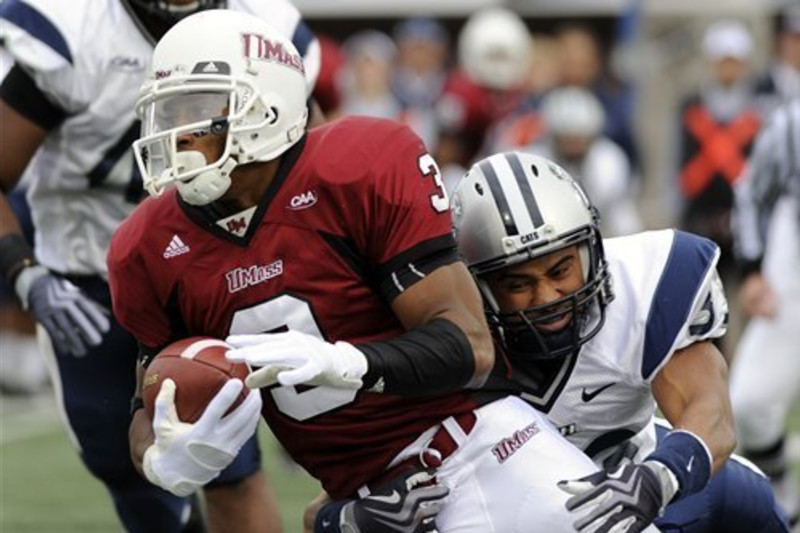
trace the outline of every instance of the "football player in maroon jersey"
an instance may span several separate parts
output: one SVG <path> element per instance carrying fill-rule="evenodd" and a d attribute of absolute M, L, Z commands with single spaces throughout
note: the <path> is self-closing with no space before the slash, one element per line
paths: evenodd
<path fill-rule="evenodd" d="M 115 316 L 140 340 L 144 364 L 167 343 L 192 334 L 226 338 L 233 348 L 227 356 L 255 367 L 245 384 L 261 392 L 261 413 L 288 452 L 335 498 L 360 495 L 410 462 L 432 457 L 443 464 L 436 475 L 455 489 L 438 517 L 440 529 L 525 531 L 533 521 L 552 531 L 571 524 L 557 480 L 591 474 L 596 468 L 531 407 L 504 392 L 470 392 L 483 383 L 493 364 L 493 350 L 478 291 L 455 250 L 448 201 L 437 166 L 419 138 L 402 124 L 378 119 L 350 117 L 307 131 L 303 65 L 291 42 L 262 21 L 237 13 L 220 11 L 189 16 L 167 33 L 154 52 L 152 73 L 144 85 L 136 110 L 143 120 L 143 136 L 133 146 L 150 198 L 141 204 L 114 235 L 108 260 Z M 154 420 L 138 409 L 130 429 L 134 461 L 152 482 L 182 494 L 214 477 L 254 430 L 258 417 L 250 400 L 223 417 L 243 385 L 232 379 L 197 423 L 187 424 L 170 415 L 175 386 L 162 387 Z"/>

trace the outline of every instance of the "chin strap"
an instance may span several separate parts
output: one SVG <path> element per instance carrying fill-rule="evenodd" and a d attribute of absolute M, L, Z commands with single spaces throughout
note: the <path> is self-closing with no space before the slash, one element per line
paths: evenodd
<path fill-rule="evenodd" d="M 175 182 L 179 193 L 188 204 L 199 206 L 206 205 L 220 198 L 229 188 L 231 184 L 230 174 L 237 164 L 235 160 L 229 157 L 221 166 L 209 169 L 188 180 Z M 177 154 L 178 173 L 182 173 L 206 166 L 205 156 L 199 151 L 185 151 Z"/>

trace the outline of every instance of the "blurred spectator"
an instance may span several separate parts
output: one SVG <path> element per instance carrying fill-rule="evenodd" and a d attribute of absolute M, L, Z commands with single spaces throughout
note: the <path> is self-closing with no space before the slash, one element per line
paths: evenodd
<path fill-rule="evenodd" d="M 393 35 L 397 48 L 397 62 L 393 76 L 392 85 L 395 95 L 403 106 L 418 108 L 430 108 L 442 92 L 447 75 L 447 62 L 449 54 L 449 38 L 447 32 L 441 24 L 430 18 L 419 17 L 404 20 L 395 27 Z"/>
<path fill-rule="evenodd" d="M 758 137 L 753 153 L 735 189 L 736 250 L 743 276 L 739 301 L 744 313 L 751 317 L 738 345 L 730 376 L 731 398 L 742 452 L 755 463 L 770 477 L 777 500 L 784 508 L 791 521 L 797 523 L 800 519 L 800 489 L 792 475 L 786 443 L 788 414 L 800 392 L 800 320 L 800 143 L 800 96 L 774 112 Z"/>
<path fill-rule="evenodd" d="M 767 72 L 758 80 L 757 91 L 762 108 L 763 116 L 767 116 L 770 111 L 781 102 L 793 98 L 800 98 L 800 3 L 786 8 L 779 14 L 776 41 L 775 57 Z"/>
<path fill-rule="evenodd" d="M 400 119 L 412 128 L 432 151 L 438 135 L 438 127 L 433 106 L 442 93 L 447 75 L 449 52 L 449 36 L 443 26 L 431 18 L 417 17 L 404 20 L 397 24 L 393 32 L 393 36 L 397 47 L 397 59 L 392 79 L 392 89 L 403 109 Z"/>
<path fill-rule="evenodd" d="M 530 33 L 524 21 L 514 12 L 502 7 L 489 7 L 481 10 L 470 16 L 458 36 L 458 66 L 447 80 L 443 94 L 436 106 L 436 115 L 441 130 L 434 155 L 442 168 L 446 188 L 456 181 L 480 154 L 490 126 L 520 104 L 524 95 L 524 85 L 529 72 L 531 51 Z"/>
<path fill-rule="evenodd" d="M 351 36 L 344 41 L 343 46 L 346 62 L 340 73 L 339 86 L 341 90 L 341 113 L 347 115 L 364 115 L 392 119 L 399 118 L 402 108 L 391 89 L 391 78 L 397 51 L 394 43 L 388 35 L 376 30 L 364 30 Z"/>
<path fill-rule="evenodd" d="M 577 25 L 567 25 L 558 29 L 556 33 L 562 85 L 582 87 L 592 92 L 600 101 L 605 111 L 606 117 L 604 133 L 623 149 L 634 166 L 638 168 L 639 162 L 638 148 L 632 131 L 633 95 L 631 88 L 610 76 L 600 44 L 596 36 L 588 27 Z"/>
<path fill-rule="evenodd" d="M 545 98 L 542 105 L 542 113 L 547 129 L 547 134 L 544 140 L 529 147 L 529 151 L 558 162 L 573 176 L 581 181 L 593 203 L 598 208 L 604 236 L 616 236 L 638 232 L 643 229 L 636 202 L 636 181 L 633 177 L 630 163 L 626 155 L 618 145 L 602 133 L 605 119 L 604 110 L 595 96 L 589 91 L 575 87 L 555 89 Z"/>
<path fill-rule="evenodd" d="M 748 78 L 749 64 L 753 45 L 750 33 L 742 23 L 732 20 L 719 20 L 708 26 L 703 36 L 702 49 L 707 60 L 711 77 L 699 91 L 687 97 L 680 114 L 680 146 L 679 151 L 680 187 L 685 203 L 682 225 L 687 230 L 711 238 L 720 246 L 722 255 L 719 266 L 720 274 L 727 283 L 733 279 L 732 235 L 730 229 L 730 216 L 733 203 L 733 185 L 740 175 L 760 124 L 760 116 L 756 109 L 753 88 Z"/>

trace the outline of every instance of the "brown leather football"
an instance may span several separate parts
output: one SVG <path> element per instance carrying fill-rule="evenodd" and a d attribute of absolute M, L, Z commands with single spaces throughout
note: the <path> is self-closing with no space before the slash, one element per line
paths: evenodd
<path fill-rule="evenodd" d="M 167 346 L 152 360 L 145 373 L 142 390 L 142 397 L 147 414 L 153 419 L 155 400 L 164 379 L 169 378 L 176 383 L 175 402 L 179 419 L 183 422 L 191 423 L 199 419 L 206 407 L 226 382 L 233 377 L 243 381 L 249 372 L 248 366 L 243 363 L 234 363 L 227 360 L 225 354 L 229 347 L 225 342 L 219 339 L 198 336 L 179 340 Z M 235 409 L 245 398 L 249 390 L 245 387 L 229 410 Z"/>

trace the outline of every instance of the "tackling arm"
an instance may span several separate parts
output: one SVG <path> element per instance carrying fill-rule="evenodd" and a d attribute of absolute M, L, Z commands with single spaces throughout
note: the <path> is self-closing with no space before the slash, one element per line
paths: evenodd
<path fill-rule="evenodd" d="M 474 366 L 474 371 L 467 387 L 479 387 L 484 383 L 494 364 L 494 354 L 492 342 L 485 319 L 481 298 L 473 280 L 463 262 L 456 262 L 438 269 L 397 297 L 392 304 L 393 310 L 408 331 L 429 323 L 436 319 L 445 319 L 459 328 L 467 338 L 472 354 Z"/>
<path fill-rule="evenodd" d="M 654 379 L 652 389 L 658 406 L 675 429 L 683 429 L 689 431 L 701 439 L 707 447 L 713 459 L 712 466 L 712 474 L 721 468 L 732 452 L 736 443 L 732 410 L 727 385 L 727 366 L 720 351 L 710 341 L 700 341 L 692 344 L 676 352 Z"/>

